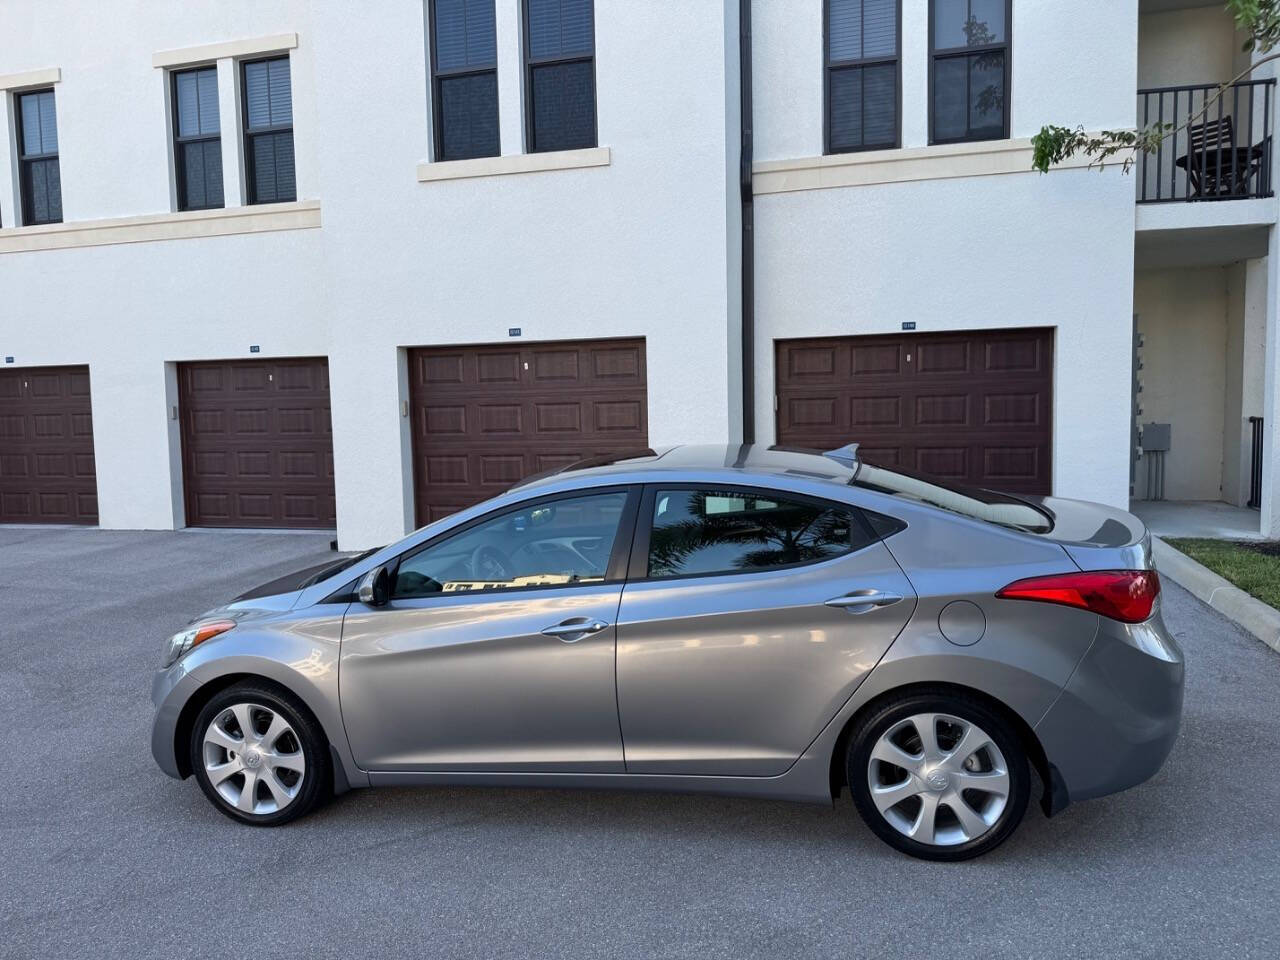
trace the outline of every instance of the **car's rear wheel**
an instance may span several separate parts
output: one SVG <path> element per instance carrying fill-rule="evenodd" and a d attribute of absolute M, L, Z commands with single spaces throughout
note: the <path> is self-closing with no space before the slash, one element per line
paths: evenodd
<path fill-rule="evenodd" d="M 320 727 L 299 700 L 282 690 L 259 683 L 238 683 L 215 695 L 201 710 L 193 727 L 190 745 L 191 767 L 207 797 L 223 814 L 242 822 L 265 827 L 286 823 L 311 811 L 324 799 L 330 779 L 327 743 Z"/>
<path fill-rule="evenodd" d="M 890 699 L 872 711 L 853 732 L 847 756 L 847 775 L 854 801 L 864 821 L 881 839 L 903 852 L 922 859 L 949 861 L 964 860 L 987 853 L 1008 838 L 1023 818 L 1029 797 L 1029 764 L 1017 733 L 1005 718 L 977 699 L 955 694 L 919 694 Z"/>

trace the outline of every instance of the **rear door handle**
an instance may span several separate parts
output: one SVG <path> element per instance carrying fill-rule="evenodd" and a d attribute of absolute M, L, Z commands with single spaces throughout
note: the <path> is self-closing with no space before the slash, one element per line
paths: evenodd
<path fill-rule="evenodd" d="M 570 619 L 555 625 L 549 626 L 541 630 L 542 634 L 556 638 L 568 643 L 575 642 L 582 638 L 600 632 L 611 625 L 601 620 L 578 617 Z"/>
<path fill-rule="evenodd" d="M 883 591 L 867 590 L 852 593 L 825 601 L 825 605 L 844 609 L 853 614 L 861 614 L 869 612 L 875 608 L 887 606 L 899 602 L 904 598 L 900 595 Z"/>

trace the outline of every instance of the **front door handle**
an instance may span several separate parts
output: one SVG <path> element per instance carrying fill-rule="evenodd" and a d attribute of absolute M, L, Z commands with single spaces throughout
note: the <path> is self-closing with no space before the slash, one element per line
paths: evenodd
<path fill-rule="evenodd" d="M 584 637 L 600 632 L 611 625 L 601 620 L 580 617 L 570 619 L 555 625 L 549 626 L 541 630 L 542 634 L 560 639 L 564 642 L 571 643 Z"/>
<path fill-rule="evenodd" d="M 886 606 L 899 602 L 904 598 L 900 595 L 884 591 L 870 590 L 855 592 L 825 601 L 826 606 L 841 608 L 852 614 L 863 614 L 877 608 Z"/>

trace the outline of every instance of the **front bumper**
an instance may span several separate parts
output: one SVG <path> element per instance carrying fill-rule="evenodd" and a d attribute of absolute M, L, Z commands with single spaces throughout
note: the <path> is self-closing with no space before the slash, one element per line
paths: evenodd
<path fill-rule="evenodd" d="M 1158 613 L 1144 624 L 1129 625 L 1107 620 L 1056 702 L 1036 726 L 1036 732 L 1050 764 L 1057 770 L 1070 801 L 1100 797 L 1132 787 L 1149 779 L 1160 769 L 1171 750 L 1179 731 L 1183 698 L 1184 666 L 1182 651 L 1168 633 Z"/>
<path fill-rule="evenodd" d="M 151 748 L 154 759 L 163 772 L 169 776 L 178 779 L 182 778 L 175 750 L 175 738 L 182 705 L 186 702 L 187 696 L 170 696 L 187 675 L 180 660 L 177 664 L 156 672 L 152 681 L 151 698 L 156 709 L 151 730 Z"/>

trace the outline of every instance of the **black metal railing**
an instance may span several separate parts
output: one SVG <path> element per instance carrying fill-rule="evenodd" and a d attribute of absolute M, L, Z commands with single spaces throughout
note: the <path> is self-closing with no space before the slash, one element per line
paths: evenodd
<path fill-rule="evenodd" d="M 1137 157 L 1138 203 L 1246 199 L 1272 196 L 1271 161 L 1273 94 L 1276 78 L 1237 82 L 1218 97 L 1219 86 L 1214 84 L 1152 88 L 1138 91 L 1138 126 L 1143 129 L 1153 124 L 1169 124 L 1174 130 L 1154 153 Z"/>
<path fill-rule="evenodd" d="M 1254 509 L 1260 509 L 1262 501 L 1263 445 L 1263 438 L 1264 418 L 1251 416 L 1248 420 L 1251 427 L 1252 439 L 1250 481 L 1250 494 L 1247 506 Z"/>

